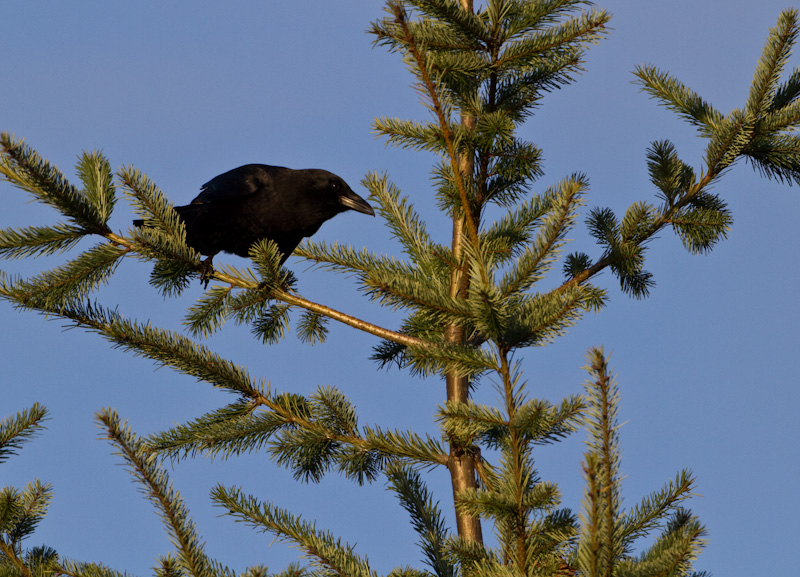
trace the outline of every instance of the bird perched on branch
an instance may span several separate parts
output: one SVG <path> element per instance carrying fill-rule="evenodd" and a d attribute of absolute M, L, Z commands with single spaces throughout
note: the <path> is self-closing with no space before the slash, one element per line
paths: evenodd
<path fill-rule="evenodd" d="M 345 181 L 336 175 L 322 169 L 294 169 L 258 164 L 248 164 L 216 176 L 201 187 L 201 192 L 189 205 L 174 207 L 185 223 L 187 244 L 208 258 L 203 263 L 203 279 L 207 280 L 213 272 L 212 259 L 220 251 L 246 257 L 250 248 L 255 242 L 265 239 L 274 240 L 282 256 L 282 265 L 303 238 L 313 236 L 324 222 L 344 211 L 351 210 L 374 216 L 374 210 L 365 200 L 352 191 Z M 135 226 L 147 225 L 144 220 L 135 220 Z"/>

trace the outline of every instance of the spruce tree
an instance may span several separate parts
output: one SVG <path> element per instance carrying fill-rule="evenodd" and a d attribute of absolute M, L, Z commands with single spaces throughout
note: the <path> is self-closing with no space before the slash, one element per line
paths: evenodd
<path fill-rule="evenodd" d="M 634 72 L 642 90 L 695 126 L 708 143 L 699 169 L 683 161 L 670 141 L 654 141 L 645 155 L 658 202 L 637 201 L 620 216 L 608 208 L 590 208 L 584 222 L 598 246 L 561 255 L 568 232 L 576 226 L 590 186 L 587 175 L 573 173 L 542 192 L 533 191 L 542 171 L 540 148 L 517 137 L 518 128 L 537 110 L 543 94 L 577 80 L 587 48 L 603 38 L 610 15 L 580 0 L 490 0 L 476 10 L 469 0 L 387 0 L 385 16 L 371 25 L 376 44 L 402 55 L 428 114 L 427 120 L 376 119 L 374 128 L 392 144 L 433 154 L 433 192 L 439 207 L 452 221 L 452 243 L 434 243 L 422 216 L 386 174 L 369 173 L 362 181 L 390 233 L 401 243 L 402 256 L 308 240 L 295 253 L 327 270 L 354 276 L 370 299 L 405 314 L 400 327 L 382 327 L 302 296 L 296 277 L 280 264 L 275 245 L 265 240 L 251 247 L 252 268 L 217 267 L 210 286 L 185 315 L 187 334 L 126 318 L 122 312 L 99 305 L 94 298 L 126 256 L 152 261 L 151 285 L 167 297 L 179 294 L 200 276 L 201 257 L 186 245 L 183 224 L 157 185 L 135 167 L 115 170 L 101 153 L 84 153 L 77 164 L 77 187 L 26 143 L 4 132 L 0 138 L 2 177 L 64 215 L 63 223 L 0 230 L 0 255 L 9 259 L 67 254 L 82 238 L 96 239 L 95 246 L 32 278 L 0 275 L 0 296 L 15 306 L 43 313 L 99 334 L 116 346 L 235 394 L 234 402 L 142 439 L 110 408 L 96 418 L 163 520 L 176 552 L 159 560 L 157 575 L 235 575 L 208 555 L 180 495 L 170 483 L 163 461 L 264 451 L 303 481 L 316 481 L 334 471 L 360 484 L 385 479 L 408 513 L 418 535 L 424 567 L 398 566 L 391 575 L 688 575 L 704 542 L 704 526 L 683 506 L 695 482 L 687 470 L 627 511 L 622 508 L 616 389 L 605 355 L 597 348 L 588 353 L 586 394 L 551 402 L 529 396 L 520 360 L 525 348 L 550 344 L 588 313 L 605 307 L 608 293 L 593 281 L 606 269 L 615 275 L 624 294 L 645 298 L 656 281 L 645 267 L 648 244 L 671 229 L 690 252 L 706 253 L 725 237 L 733 220 L 720 187 L 726 170 L 739 160 L 749 161 L 766 178 L 800 184 L 800 140 L 793 132 L 800 123 L 800 70 L 781 80 L 798 31 L 797 10 L 784 11 L 769 34 L 744 107 L 723 114 L 671 74 L 648 65 Z M 309 396 L 280 391 L 197 341 L 231 322 L 247 325 L 266 346 L 283 339 L 291 322 L 301 340 L 324 342 L 329 318 L 377 337 L 373 361 L 446 381 L 446 396 L 437 416 L 441 437 L 359 423 L 356 407 L 342 391 L 328 386 Z M 211 496 L 229 515 L 301 548 L 315 574 L 376 575 L 365 555 L 328 532 L 244 488 L 217 485 Z M 23 555 L 21 545 L 43 514 L 50 489 L 36 484 L 21 492 L 7 487 L 0 517 L 3 574 L 33 575 L 47 556 L 47 570 L 74 575 L 119 574 L 102 566 L 72 562 L 42 548 Z M 554 443 L 582 428 L 586 430 L 585 497 L 580 515 L 563 506 L 557 486 L 540 478 L 534 460 L 537 446 Z M 457 524 L 452 531 L 423 474 L 440 466 L 450 473 Z M 114 232 L 109 224 L 119 189 L 152 227 Z M 0 457 L 34 426 L 33 410 L 3 422 Z M 470 391 L 495 384 L 500 397 L 497 407 L 472 402 Z M 279 574 L 301 574 L 308 570 L 292 565 Z M 652 543 L 637 554 L 639 539 L 647 535 Z M 267 575 L 265 567 L 252 567 L 244 574 Z M 490 526 L 495 539 L 485 537 L 482 523 Z"/>

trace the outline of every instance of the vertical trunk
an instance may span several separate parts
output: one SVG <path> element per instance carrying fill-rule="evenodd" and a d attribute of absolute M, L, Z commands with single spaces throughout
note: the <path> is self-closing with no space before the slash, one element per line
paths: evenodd
<path fill-rule="evenodd" d="M 457 443 L 451 442 L 450 447 L 449 466 L 454 496 L 461 491 L 477 487 L 475 464 L 475 456 Z M 463 539 L 483 543 L 480 518 L 462 514 L 456 511 L 458 535 Z M 469 379 L 449 373 L 446 377 L 446 392 L 448 401 L 466 402 L 469 398 Z M 459 215 L 454 215 L 453 225 L 452 246 L 455 263 L 462 263 L 464 256 L 463 244 L 464 240 L 464 218 Z M 450 296 L 465 298 L 469 289 L 468 268 L 455 268 L 451 276 Z M 448 342 L 462 344 L 466 341 L 463 327 L 448 325 L 445 335 Z M 465 183 L 472 180 L 474 167 L 472 158 L 465 155 L 460 160 L 460 168 Z M 476 119 L 463 113 L 460 120 L 464 126 L 474 127 Z M 473 0 L 460 0 L 463 8 L 472 12 L 473 8 Z"/>
<path fill-rule="evenodd" d="M 475 464 L 475 456 L 459 444 L 451 441 L 450 445 L 449 466 L 454 497 L 463 490 L 477 487 Z M 482 532 L 479 518 L 466 515 L 456 511 L 456 515 L 458 535 L 462 538 L 471 541 L 482 542 Z M 469 398 L 469 379 L 451 373 L 446 375 L 446 392 L 448 401 L 468 402 Z M 464 296 L 469 287 L 469 279 L 462 269 L 454 269 L 451 278 L 451 297 Z M 456 262 L 461 262 L 463 258 L 463 218 L 454 217 L 453 230 L 453 250 Z M 463 328 L 455 325 L 448 325 L 446 329 L 445 337 L 448 342 L 463 344 L 465 340 L 465 332 Z"/>

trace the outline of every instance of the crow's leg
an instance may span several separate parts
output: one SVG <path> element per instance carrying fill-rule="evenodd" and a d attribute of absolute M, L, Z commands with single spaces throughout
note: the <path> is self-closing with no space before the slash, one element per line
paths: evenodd
<path fill-rule="evenodd" d="M 213 259 L 214 255 L 212 254 L 207 257 L 201 264 L 199 271 L 200 271 L 200 281 L 203 285 L 206 290 L 209 283 L 214 273 L 213 263 Z"/>

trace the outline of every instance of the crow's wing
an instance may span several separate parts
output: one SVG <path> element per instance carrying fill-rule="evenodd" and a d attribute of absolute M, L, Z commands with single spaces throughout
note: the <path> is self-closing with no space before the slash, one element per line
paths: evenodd
<path fill-rule="evenodd" d="M 274 185 L 272 175 L 278 172 L 289 170 L 285 168 L 258 164 L 249 164 L 234 169 L 219 175 L 202 185 L 200 194 L 190 204 L 207 204 L 249 196 L 261 192 L 272 192 Z"/>

